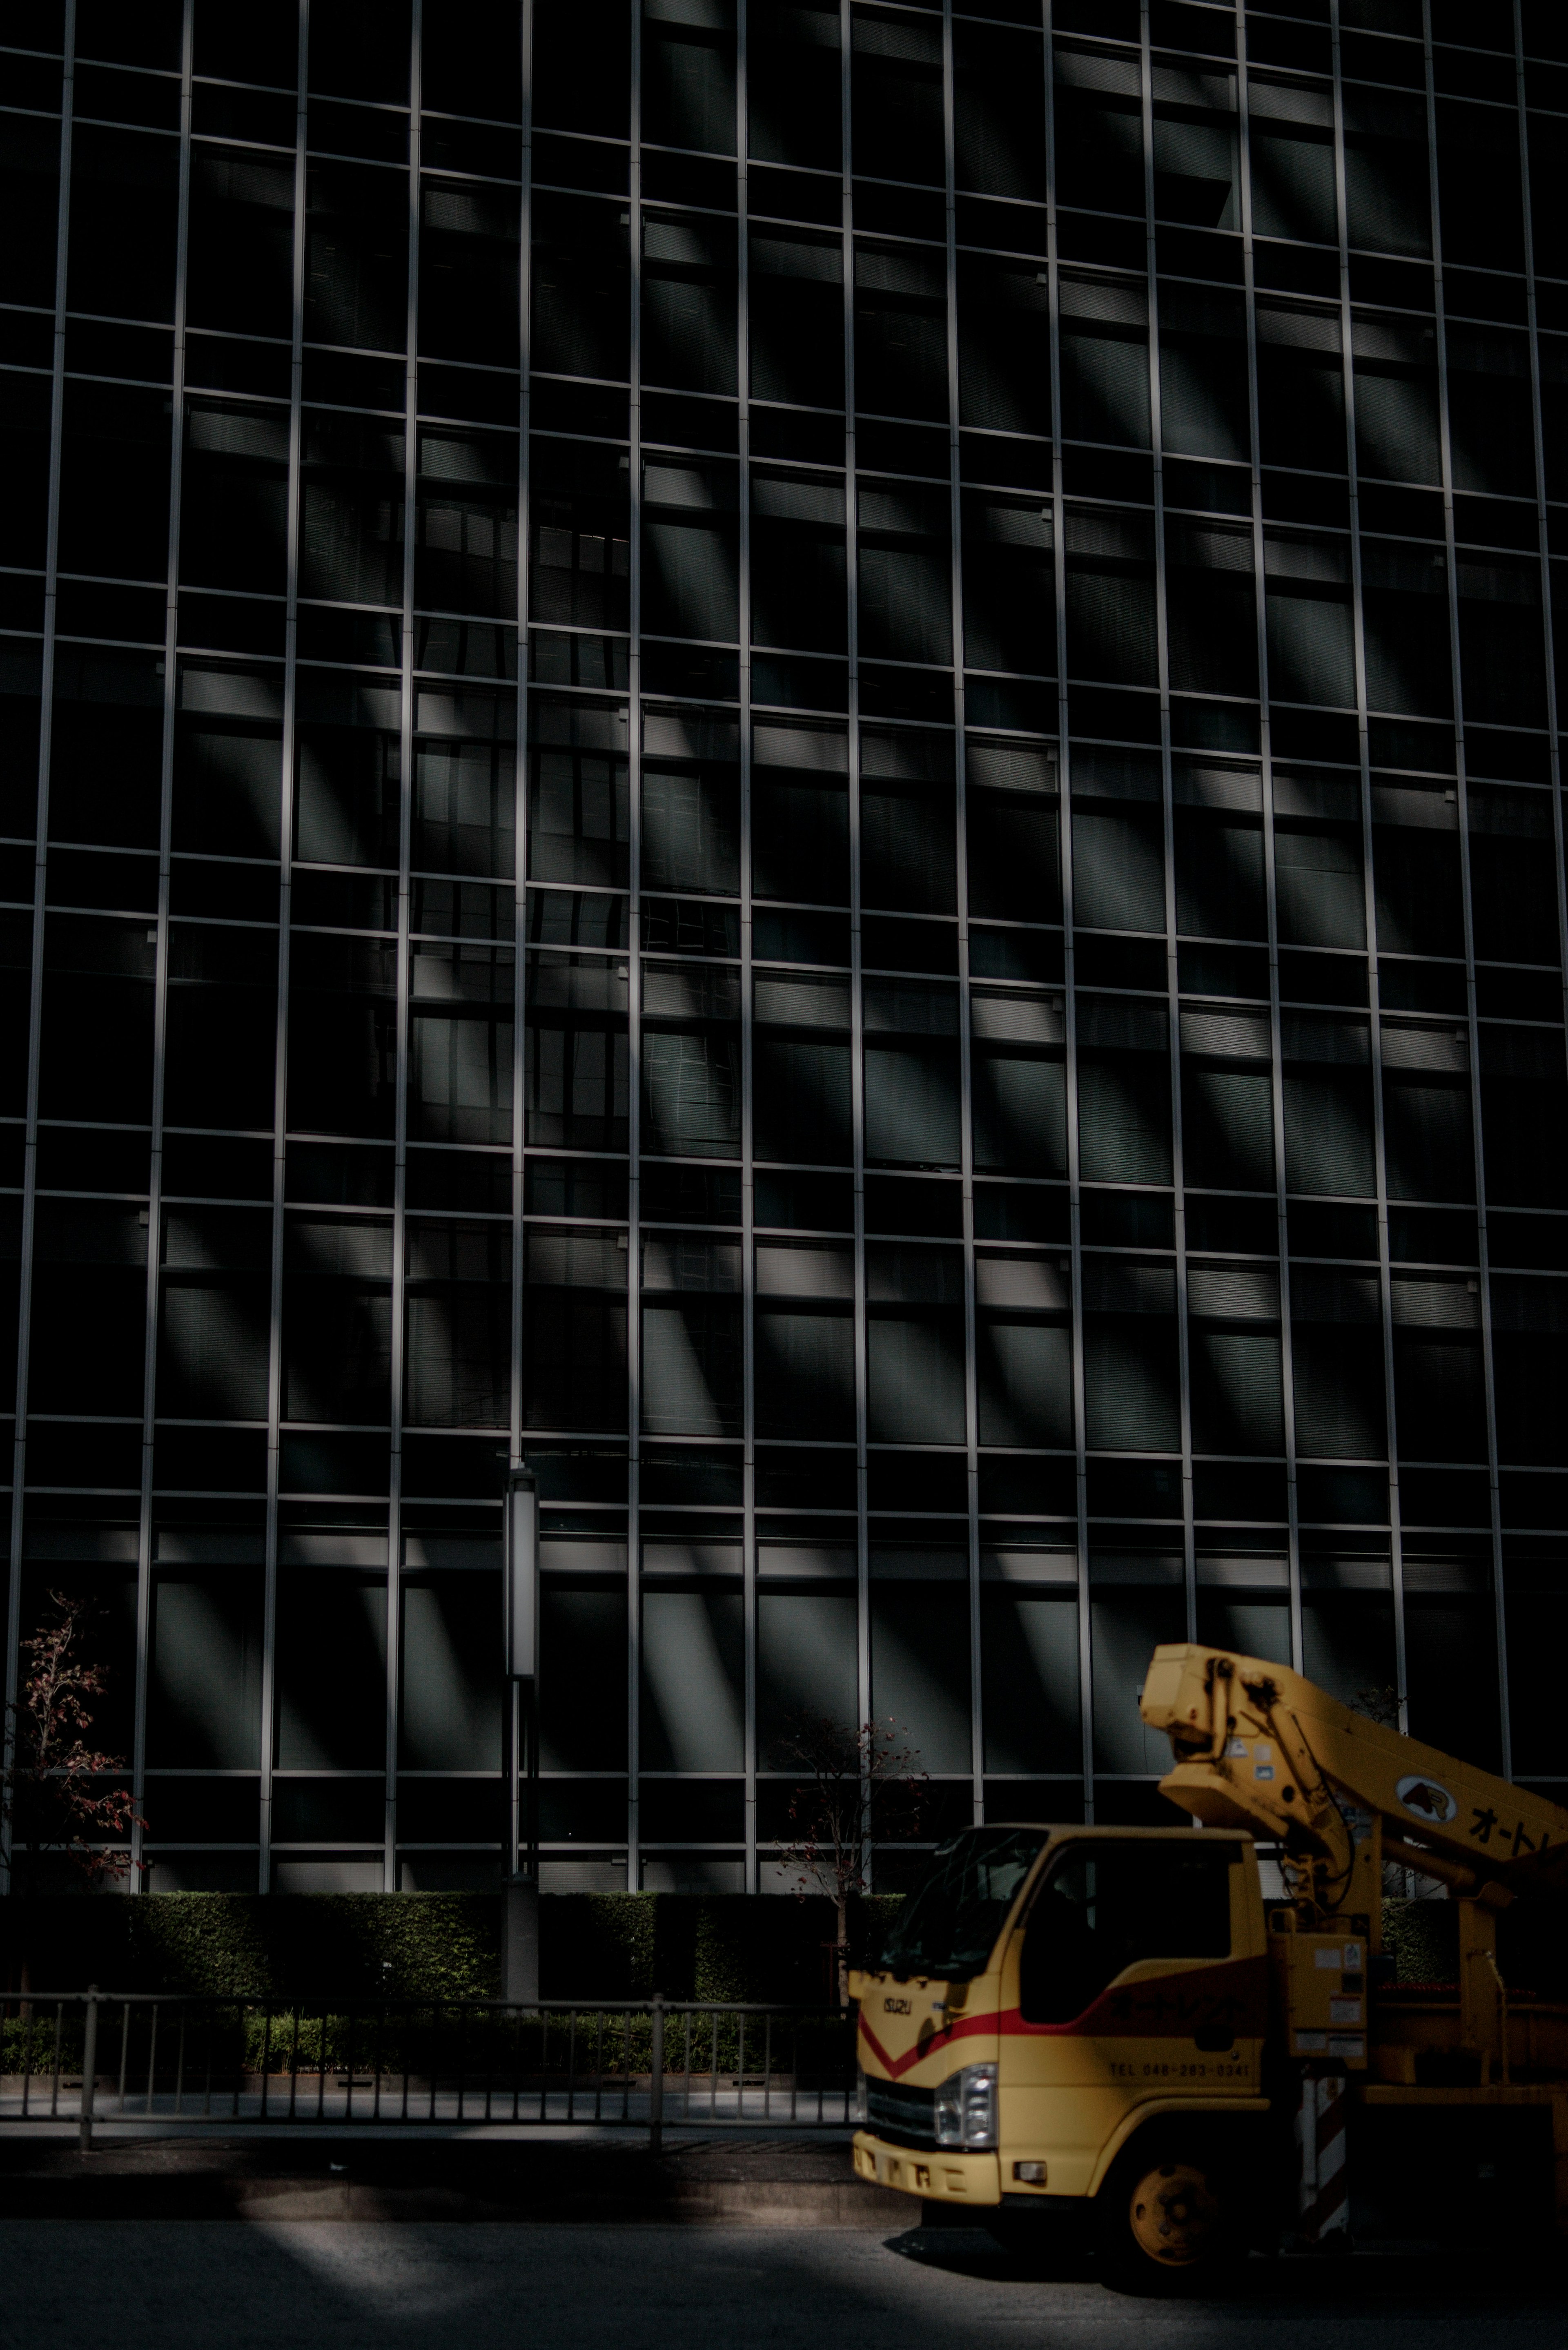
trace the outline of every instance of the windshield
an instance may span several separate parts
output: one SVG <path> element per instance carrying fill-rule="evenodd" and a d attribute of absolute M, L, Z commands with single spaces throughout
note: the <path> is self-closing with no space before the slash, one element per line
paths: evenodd
<path fill-rule="evenodd" d="M 919 1975 L 945 1981 L 968 1980 L 985 1968 L 1008 1910 L 1046 1840 L 1046 1831 L 1029 1828 L 981 1828 L 967 1830 L 937 1846 L 929 1874 L 905 1904 L 885 1943 L 881 1969 L 900 1981 Z"/>

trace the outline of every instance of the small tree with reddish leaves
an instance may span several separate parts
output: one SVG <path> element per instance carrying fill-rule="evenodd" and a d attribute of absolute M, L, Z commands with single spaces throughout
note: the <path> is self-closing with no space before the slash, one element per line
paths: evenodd
<path fill-rule="evenodd" d="M 94 1610 L 87 1599 L 51 1590 L 48 1597 L 54 1618 L 20 1644 L 25 1673 L 19 1703 L 10 1708 L 8 1749 L 0 1786 L 0 1828 L 14 1870 L 22 1853 L 34 1866 L 44 1852 L 62 1853 L 88 1885 L 125 1878 L 132 1865 L 122 1840 L 135 1825 L 146 1826 L 127 1787 L 113 1783 L 127 1766 L 121 1758 L 88 1748 L 82 1736 L 94 1721 L 87 1701 L 101 1697 L 109 1680 L 105 1667 L 88 1661 L 82 1652 L 85 1626 Z"/>
<path fill-rule="evenodd" d="M 851 1896 L 867 1890 L 873 1827 L 878 1842 L 918 1834 L 927 1776 L 906 1731 L 891 1721 L 865 1723 L 856 1731 L 823 1715 L 801 1714 L 789 1721 L 772 1752 L 774 1768 L 797 1775 L 787 1812 L 794 1835 L 778 1850 L 780 1872 L 794 1876 L 797 1898 L 824 1894 L 835 1902 L 836 1979 L 840 2008 L 848 2006 L 848 1903 Z"/>

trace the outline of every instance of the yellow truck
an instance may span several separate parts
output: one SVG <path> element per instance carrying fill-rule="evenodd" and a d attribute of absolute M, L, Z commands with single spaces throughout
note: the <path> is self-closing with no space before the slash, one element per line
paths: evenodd
<path fill-rule="evenodd" d="M 1251 2243 L 1345 2247 L 1349 2144 L 1371 2179 L 1404 2148 L 1484 2143 L 1525 2186 L 1509 2209 L 1517 2228 L 1533 2194 L 1542 2219 L 1568 2232 L 1568 2002 L 1506 1980 L 1499 1960 L 1499 1915 L 1531 1907 L 1568 1942 L 1568 1810 L 1367 1719 L 1278 1664 L 1187 1643 L 1157 1648 L 1140 1699 L 1145 1721 L 1169 1735 L 1174 1762 L 1160 1789 L 1196 1827 L 983 1826 L 950 1837 L 895 1923 L 876 1968 L 852 1975 L 866 2106 L 853 2156 L 860 2178 L 997 2225 L 1077 2218 L 1091 2224 L 1106 2272 L 1129 2290 L 1174 2290 Z M 1458 1931 L 1451 1981 L 1398 1984 L 1383 1939 L 1386 1866 L 1439 1882 Z M 1429 2233 L 1448 2233 L 1459 2182 L 1434 2156 Z M 1272 1846 L 1280 1892 L 1263 1893 L 1257 1843 Z"/>

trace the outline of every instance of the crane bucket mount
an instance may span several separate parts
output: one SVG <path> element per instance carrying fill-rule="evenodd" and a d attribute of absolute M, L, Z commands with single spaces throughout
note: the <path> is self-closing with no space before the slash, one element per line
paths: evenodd
<path fill-rule="evenodd" d="M 1157 1648 L 1141 1696 L 1144 1721 L 1169 1736 L 1175 1761 L 1160 1792 L 1207 1826 L 1241 1828 L 1281 1846 L 1292 1894 L 1310 1898 L 1325 1915 L 1379 1908 L 1382 1859 L 1396 1860 L 1447 1883 L 1455 1892 L 1500 1908 L 1519 1894 L 1568 1887 L 1568 1812 L 1543 1797 L 1413 1741 L 1344 1705 L 1296 1673 L 1276 1664 L 1194 1644 L 1169 1644 Z"/>

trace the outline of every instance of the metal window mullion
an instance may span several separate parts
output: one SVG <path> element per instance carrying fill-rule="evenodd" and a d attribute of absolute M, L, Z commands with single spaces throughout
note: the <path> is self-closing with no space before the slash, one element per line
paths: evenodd
<path fill-rule="evenodd" d="M 513 998 L 510 1377 L 508 1465 L 520 1465 L 523 1460 L 524 1359 L 526 1307 L 524 1204 L 526 1123 L 526 941 L 528 719 L 527 619 L 531 558 L 530 466 L 531 251 L 533 127 L 532 116 L 534 0 L 522 0 L 520 29 L 521 168 L 519 279 L 519 439 L 516 644 L 517 714 L 514 788 L 514 888 Z M 518 1866 L 522 1825 L 517 1751 L 521 1705 L 513 1685 L 504 1687 L 508 1872 Z"/>
<path fill-rule="evenodd" d="M 161 1262 L 162 1147 L 166 1069 L 173 743 L 177 706 L 177 611 L 182 478 L 186 311 L 187 307 L 194 0 L 182 0 L 180 148 L 171 412 L 171 492 L 167 548 L 162 743 L 161 747 L 159 877 L 154 993 L 154 1041 L 150 1161 L 141 1472 L 139 1517 L 132 1788 L 139 1814 L 144 1799 L 152 1596 L 152 1518 L 157 1354 Z M 130 1889 L 140 1890 L 144 1832 L 139 1819 L 131 1827 Z"/>
<path fill-rule="evenodd" d="M 1279 1274 L 1282 1398 L 1287 1482 L 1287 1536 L 1292 1666 L 1300 1672 L 1303 1661 L 1302 1587 L 1283 1107 L 1282 1034 L 1280 980 L 1272 735 L 1267 635 L 1266 579 L 1261 477 L 1262 462 L 1254 234 L 1251 200 L 1250 153 L 1250 101 L 1244 5 L 1239 1 L 1238 100 L 1248 373 L 1251 529 L 1255 588 L 1256 644 L 1259 677 L 1262 808 L 1269 968 L 1272 1111 Z M 1343 206 L 1336 201 L 1336 217 L 1343 219 Z"/>
<path fill-rule="evenodd" d="M 1450 653 L 1454 700 L 1457 809 L 1460 861 L 1471 1110 L 1478 1235 L 1478 1274 L 1481 1317 L 1494 1600 L 1497 1620 L 1497 1665 L 1504 1773 L 1511 1771 L 1511 1739 L 1506 1700 L 1500 1476 L 1491 1362 L 1492 1334 L 1490 1289 L 1490 1257 L 1480 1080 L 1480 1063 L 1468 808 L 1468 778 L 1458 600 L 1457 543 L 1446 332 L 1446 306 L 1437 148 L 1436 95 L 1429 0 L 1423 0 L 1423 36 L 1435 307 L 1435 335 Z M 1562 843 L 1553 797 L 1561 920 Z M 1407 1727 L 1401 1678 L 1401 1727 Z M 1544 650 L 1548 671 L 1552 665 L 1549 643 Z"/>
<path fill-rule="evenodd" d="M 58 522 L 62 449 L 66 317 L 77 9 L 76 0 L 65 0 L 51 391 L 50 442 L 43 637 L 40 662 L 40 702 L 29 999 L 23 1195 L 19 1248 L 17 1364 L 5 1646 L 3 1677 L 5 1707 L 0 1715 L 0 1758 L 8 1768 L 14 1755 L 19 1685 L 30 1322 L 33 1278 L 47 866 L 58 557 Z M 0 1817 L 0 1895 L 10 1890 L 9 1811 Z"/>
<path fill-rule="evenodd" d="M 268 1387 L 268 1456 L 262 1685 L 259 1889 L 271 1890 L 272 1778 L 275 1758 L 277 1700 L 276 1631 L 283 1362 L 283 1305 L 292 875 L 297 754 L 297 623 L 302 449 L 303 324 L 306 250 L 306 100 L 310 0 L 300 0 L 297 65 L 284 711 L 280 840 L 278 993 L 275 1045 L 272 1262 Z"/>
<path fill-rule="evenodd" d="M 386 1605 L 386 1689 L 383 1887 L 388 1893 L 398 1890 L 397 1779 L 401 1637 L 400 1583 L 402 1552 L 403 1428 L 407 1360 L 407 1158 L 410 1020 L 410 882 L 414 754 L 413 619 L 417 525 L 419 269 L 421 200 L 422 0 L 411 0 L 409 94 L 408 257 L 406 293 L 404 398 L 403 557 L 401 592 L 399 851 L 393 1232 L 390 1353 L 390 1436 Z"/>
<path fill-rule="evenodd" d="M 1542 643 L 1545 677 L 1561 956 L 1568 987 L 1568 891 L 1562 794 L 1561 733 L 1553 643 L 1552 602 L 1533 222 L 1530 177 L 1529 117 L 1524 78 L 1521 12 L 1515 5 L 1515 70 L 1521 151 L 1521 206 L 1524 235 L 1537 518 L 1541 555 Z M 1501 1551 L 1501 1509 L 1494 1517 L 1494 1602 L 1501 1717 L 1502 1771 L 1512 1777 L 1512 1749 L 1507 1630 L 1507 1601 Z M 1480 1283 L 1489 1441 L 1496 1455 L 1496 1411 L 1489 1271 L 1484 1257 Z M 1488 1246 L 1483 1217 L 1480 1246 Z"/>
<path fill-rule="evenodd" d="M 1086 1430 L 1074 918 L 1064 515 L 1061 405 L 1060 296 L 1054 106 L 1053 0 L 1043 0 L 1045 78 L 1046 217 L 1048 322 L 1052 440 L 1052 504 L 1058 697 L 1058 812 L 1064 947 L 1064 1092 L 1070 1227 L 1071 1337 L 1078 1589 L 1078 1666 L 1082 1770 L 1085 1821 L 1094 1819 L 1093 1688 L 1086 1485 Z"/>
<path fill-rule="evenodd" d="M 1173 1215 L 1178 1322 L 1184 1592 L 1188 1638 L 1196 1638 L 1195 1548 L 1182 1111 L 1175 900 L 1172 730 L 1163 479 L 1163 431 L 1158 338 L 1158 289 L 1153 198 L 1152 75 L 1148 0 L 1140 0 L 1140 72 L 1142 77 L 1147 308 L 1147 350 L 1154 504 L 1157 633 L 1159 697 L 1167 980 L 1168 1061 L 1171 1102 Z"/>
<path fill-rule="evenodd" d="M 1549 556 L 1550 547 L 1537 290 L 1530 179 L 1529 119 L 1524 83 L 1522 35 L 1516 5 L 1516 73 L 1521 156 L 1521 196 L 1527 279 L 1527 315 L 1531 370 L 1537 523 L 1541 556 L 1543 642 L 1560 935 L 1565 987 L 1568 991 L 1568 872 L 1565 868 L 1563 819 L 1560 789 L 1562 781 L 1560 723 L 1555 661 L 1552 657 L 1552 586 Z"/>
<path fill-rule="evenodd" d="M 1361 549 L 1345 151 L 1344 107 L 1338 0 L 1331 0 L 1336 201 L 1340 220 L 1339 270 L 1342 364 L 1345 421 L 1363 869 L 1364 925 L 1368 981 L 1368 1044 L 1373 1100 L 1376 1200 L 1378 1238 L 1378 1273 L 1385 1387 L 1386 1432 L 1397 1686 L 1401 1728 L 1408 1727 L 1397 1399 L 1395 1386 L 1389 1231 L 1381 1048 L 1381 1024 L 1373 852 L 1368 705 Z"/>
<path fill-rule="evenodd" d="M 746 0 L 738 0 L 736 28 L 737 218 L 737 325 L 740 691 L 740 901 L 742 1025 L 742 1246 L 743 1502 L 742 1552 L 745 1850 L 744 1882 L 748 1892 L 758 1891 L 757 1796 L 758 1749 L 757 1670 L 758 1661 L 755 1430 L 754 1098 L 755 1095 L 751 781 L 753 760 L 752 733 L 749 293 L 749 19 Z"/>
<path fill-rule="evenodd" d="M 977 1825 L 983 1817 L 984 1744 L 979 1534 L 976 1274 L 974 1258 L 973 1156 L 967 820 L 966 724 L 961 473 L 956 217 L 956 95 L 952 0 L 942 0 L 946 298 L 946 351 L 949 410 L 949 461 L 951 642 L 954 684 L 955 857 L 960 1013 L 961 1166 L 963 1236 L 967 1555 L 969 1586 L 971 1741 L 973 1816 Z"/>
<path fill-rule="evenodd" d="M 867 1316 L 865 1221 L 865 1033 L 862 977 L 858 598 L 858 530 L 855 390 L 855 268 L 852 175 L 852 11 L 849 0 L 840 0 L 841 205 L 846 433 L 846 556 L 847 610 L 849 825 L 851 908 L 851 1099 L 854 1202 L 854 1361 L 857 1466 L 857 1713 L 861 1723 L 872 1719 L 868 1517 L 867 1513 Z"/>
<path fill-rule="evenodd" d="M 628 1300 L 627 1336 L 628 1457 L 628 1885 L 635 1892 L 640 1886 L 640 1814 L 639 1778 L 641 1627 L 640 1501 L 641 1321 L 639 1152 L 641 1071 L 640 873 L 642 743 L 640 633 L 642 563 L 641 400 L 641 0 L 628 0 L 630 15 L 631 100 L 628 191 L 630 336 L 629 380 L 628 707 Z"/>

